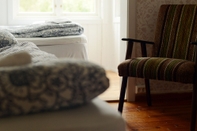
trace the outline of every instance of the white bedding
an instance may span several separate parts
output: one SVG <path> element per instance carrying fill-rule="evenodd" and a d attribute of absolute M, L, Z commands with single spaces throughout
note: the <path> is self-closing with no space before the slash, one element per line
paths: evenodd
<path fill-rule="evenodd" d="M 9 118 L 1 118 L 0 121 L 0 131 L 125 131 L 125 123 L 123 119 L 117 110 L 113 108 L 105 102 L 99 99 L 100 98 L 95 98 L 92 102 L 85 106 L 73 109 L 61 111 L 52 112 L 48 112 L 30 115 L 25 116 L 21 116 Z"/>
<path fill-rule="evenodd" d="M 39 38 L 41 37 L 35 38 L 17 38 L 18 42 L 30 41 L 36 44 L 40 49 L 49 53 L 51 53 L 55 55 L 60 58 L 65 58 L 63 57 L 72 58 L 88 60 L 87 53 L 86 49 L 87 39 L 85 35 L 77 35 L 75 36 L 69 36 L 57 37 Z"/>

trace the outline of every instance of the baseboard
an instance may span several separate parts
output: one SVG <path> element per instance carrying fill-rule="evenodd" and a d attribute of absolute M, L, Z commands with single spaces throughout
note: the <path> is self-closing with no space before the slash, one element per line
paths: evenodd
<path fill-rule="evenodd" d="M 172 93 L 189 93 L 193 91 L 191 90 L 186 89 L 184 90 L 185 89 L 179 90 L 169 90 L 161 89 L 159 90 L 151 89 L 151 94 L 157 94 Z M 136 94 L 141 94 L 146 93 L 145 85 L 137 85 L 136 88 Z"/>

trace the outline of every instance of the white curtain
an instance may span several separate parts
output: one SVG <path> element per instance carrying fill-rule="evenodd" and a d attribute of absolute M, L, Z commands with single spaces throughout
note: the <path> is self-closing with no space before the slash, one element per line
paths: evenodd
<path fill-rule="evenodd" d="M 117 5 L 119 0 L 108 0 L 107 2 L 106 0 L 103 9 L 103 13 L 102 32 L 102 65 L 107 69 L 105 70 L 109 70 L 117 72 L 117 65 L 119 64 L 120 60 L 120 49 L 120 20 L 119 15 L 117 11 L 119 5 Z"/>

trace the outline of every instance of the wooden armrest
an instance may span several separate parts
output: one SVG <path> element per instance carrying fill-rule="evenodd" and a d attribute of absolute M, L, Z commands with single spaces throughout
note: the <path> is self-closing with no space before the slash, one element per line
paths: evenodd
<path fill-rule="evenodd" d="M 191 44 L 197 45 L 197 42 L 191 42 Z"/>
<path fill-rule="evenodd" d="M 122 38 L 123 41 L 128 41 L 127 49 L 126 54 L 125 60 L 126 59 L 130 59 L 132 54 L 133 44 L 133 42 L 137 42 L 140 43 L 141 47 L 142 56 L 145 57 L 147 57 L 147 53 L 146 44 L 154 44 L 154 42 L 147 41 L 134 39 L 128 38 Z"/>
<path fill-rule="evenodd" d="M 136 42 L 147 44 L 154 44 L 154 42 L 141 40 L 128 38 L 122 38 L 123 41 L 127 41 Z"/>

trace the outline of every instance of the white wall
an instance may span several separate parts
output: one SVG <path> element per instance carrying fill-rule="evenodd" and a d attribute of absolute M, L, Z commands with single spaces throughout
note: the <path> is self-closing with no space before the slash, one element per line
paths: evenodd
<path fill-rule="evenodd" d="M 0 12 L 0 16 L 1 20 L 0 21 L 0 25 L 6 25 L 7 23 L 7 0 L 0 0 L 0 10 L 1 8 Z"/>
<path fill-rule="evenodd" d="M 117 66 L 119 63 L 119 56 L 120 29 L 120 23 L 121 22 L 117 21 L 114 22 L 114 8 L 113 4 L 114 0 L 107 0 L 102 12 L 103 12 L 103 16 L 100 20 L 96 22 L 92 22 L 76 20 L 76 22 L 80 23 L 84 28 L 85 30 L 84 34 L 87 36 L 88 40 L 87 48 L 89 60 L 102 66 L 107 70 L 117 71 Z M 8 6 L 7 8 L 8 1 L 6 0 L 0 0 L 0 7 L 1 11 L 0 12 L 0 16 L 1 20 L 0 21 L 0 25 L 9 25 L 8 18 Z"/>
<path fill-rule="evenodd" d="M 131 38 L 135 38 L 136 28 L 136 20 L 135 22 L 136 14 L 136 0 L 131 0 L 133 1 L 127 0 L 121 0 L 121 12 L 120 30 L 120 38 L 126 38 L 130 37 Z M 127 87 L 127 94 L 126 96 L 128 101 L 135 101 L 135 87 L 136 85 L 135 80 L 137 79 L 133 78 L 129 78 L 128 80 Z M 127 42 L 123 41 L 120 41 L 120 62 L 124 60 L 125 59 L 125 55 Z M 133 52 L 135 51 L 134 49 Z"/>

